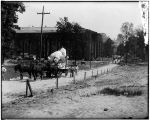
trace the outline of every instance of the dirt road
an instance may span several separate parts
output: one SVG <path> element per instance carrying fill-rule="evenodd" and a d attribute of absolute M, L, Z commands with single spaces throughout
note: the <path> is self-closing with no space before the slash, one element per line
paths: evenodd
<path fill-rule="evenodd" d="M 42 81 L 42 87 L 38 88 L 35 84 L 41 81 L 31 82 L 32 86 L 34 86 L 34 96 L 26 98 L 27 97 L 21 96 L 25 93 L 25 89 L 23 89 L 22 93 L 16 91 L 15 94 L 9 93 L 8 91 L 4 94 L 10 94 L 9 98 L 10 97 L 14 97 L 14 98 L 18 97 L 18 99 L 10 102 L 6 102 L 2 104 L 2 117 L 5 118 L 147 118 L 148 116 L 148 90 L 147 92 L 148 86 L 148 66 L 123 66 L 115 67 L 112 65 L 110 65 L 114 70 L 106 74 L 100 75 L 96 79 L 93 77 L 89 79 L 83 81 L 83 76 L 74 84 L 71 83 L 72 79 L 66 83 L 60 82 L 62 86 L 60 86 L 57 90 L 55 89 L 53 93 L 50 91 L 51 87 L 48 87 L 47 84 L 49 80 Z M 120 91 L 124 90 L 125 92 L 119 94 L 115 94 Z M 108 91 L 102 92 L 107 89 L 109 88 L 109 93 Z M 92 72 L 89 70 L 88 75 Z M 19 84 L 25 84 L 24 82 Z M 117 88 L 118 90 L 114 92 Z M 84 75 L 84 71 L 82 71 Z M 55 88 L 55 82 L 54 85 Z M 61 78 L 64 79 L 66 78 Z M 13 82 L 15 81 L 10 81 Z"/>
<path fill-rule="evenodd" d="M 18 80 L 14 81 L 16 80 L 8 81 L 2 81 L 2 103 L 6 103 L 11 101 L 15 99 L 17 99 L 13 97 L 9 97 L 12 96 L 14 94 L 19 94 L 19 93 L 23 95 L 25 94 L 26 86 L 26 82 L 25 82 L 27 77 L 24 77 L 24 80 Z M 38 80 L 30 82 L 30 83 L 32 87 L 33 91 L 43 90 L 44 91 L 50 88 L 55 88 L 56 86 L 56 79 L 52 78 L 54 79 L 50 79 L 42 80 L 38 79 Z M 97 70 L 100 72 L 98 73 L 102 72 L 106 72 L 108 70 L 110 71 L 111 70 L 118 65 L 115 64 L 110 64 L 102 67 L 96 68 L 98 69 L 93 69 L 86 71 L 86 78 L 87 78 L 91 77 L 92 73 L 93 70 L 93 75 L 96 75 L 97 74 Z M 68 84 L 72 82 L 73 80 L 74 79 L 69 77 L 71 76 L 69 74 L 66 78 L 63 74 L 61 78 L 59 78 L 59 86 L 63 86 Z M 80 70 L 76 76 L 76 81 L 83 80 L 84 78 L 84 76 L 85 70 L 81 70 L 81 72 Z"/>

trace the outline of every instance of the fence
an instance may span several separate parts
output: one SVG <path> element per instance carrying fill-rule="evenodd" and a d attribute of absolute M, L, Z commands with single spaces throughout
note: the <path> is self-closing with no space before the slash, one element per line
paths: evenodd
<path fill-rule="evenodd" d="M 102 70 L 92 70 L 91 72 L 91 76 L 90 77 L 94 77 L 96 80 L 98 76 L 99 77 L 101 75 L 107 74 L 112 71 L 114 70 L 112 69 L 107 69 L 109 68 Z M 87 72 L 84 72 L 83 77 L 82 81 L 83 80 L 87 80 L 85 79 L 90 78 L 88 77 L 87 76 Z M 73 78 L 73 83 L 76 83 L 76 77 L 74 73 Z"/>
<path fill-rule="evenodd" d="M 107 74 L 111 71 L 113 71 L 113 69 L 107 69 L 109 68 L 102 70 L 91 70 L 91 76 L 89 77 L 94 77 L 96 81 L 97 77 L 99 77 L 101 75 Z M 30 92 L 30 97 L 33 96 L 32 89 L 29 81 L 27 78 L 26 83 L 26 96 L 28 96 L 28 87 Z M 56 89 L 60 88 L 59 87 L 59 77 L 56 77 Z M 84 75 L 82 79 L 83 80 L 85 81 L 88 77 L 89 78 L 88 76 L 87 78 L 87 71 L 85 71 L 83 75 Z M 73 74 L 73 84 L 77 83 L 76 82 L 76 76 L 74 72 Z"/>

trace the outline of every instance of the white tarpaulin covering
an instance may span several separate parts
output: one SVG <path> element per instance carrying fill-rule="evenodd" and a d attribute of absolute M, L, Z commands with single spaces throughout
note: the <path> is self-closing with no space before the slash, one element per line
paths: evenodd
<path fill-rule="evenodd" d="M 59 50 L 62 54 L 62 55 L 66 57 L 66 49 L 62 48 Z"/>
<path fill-rule="evenodd" d="M 48 55 L 48 60 L 53 61 L 56 63 L 61 62 L 61 63 L 65 63 L 66 51 L 66 49 L 65 48 L 61 48 L 60 50 L 53 52 L 49 57 Z M 61 67 L 62 66 L 63 68 L 64 64 L 60 64 L 59 66 Z"/>

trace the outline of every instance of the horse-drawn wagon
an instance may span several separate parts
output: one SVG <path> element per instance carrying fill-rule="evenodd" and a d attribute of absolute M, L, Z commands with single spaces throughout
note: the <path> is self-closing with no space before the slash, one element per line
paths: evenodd
<path fill-rule="evenodd" d="M 23 79 L 23 72 L 27 72 L 27 74 L 28 72 L 30 79 L 32 74 L 34 78 L 35 81 L 38 75 L 39 73 L 42 80 L 43 77 L 45 73 L 46 77 L 52 78 L 53 77 L 59 77 L 63 74 L 61 73 L 65 73 L 65 76 L 67 76 L 68 72 L 69 72 L 73 74 L 75 70 L 77 72 L 75 68 L 76 67 L 71 66 L 67 66 L 67 61 L 68 57 L 66 56 L 66 52 L 64 48 L 63 48 L 61 49 L 60 50 L 53 53 L 49 56 L 48 55 L 48 60 L 41 59 L 39 60 L 32 59 L 28 60 L 20 60 L 18 61 L 18 65 L 15 66 L 15 71 L 17 71 L 17 69 L 20 73 L 20 78 Z"/>

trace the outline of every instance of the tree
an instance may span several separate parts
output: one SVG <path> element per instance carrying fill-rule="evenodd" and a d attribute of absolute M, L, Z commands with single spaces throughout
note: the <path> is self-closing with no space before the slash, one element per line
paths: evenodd
<path fill-rule="evenodd" d="M 104 46 L 105 42 L 110 38 L 104 33 L 101 33 L 102 38 L 101 49 L 101 57 L 103 61 L 103 57 L 105 56 L 105 50 Z"/>
<path fill-rule="evenodd" d="M 69 21 L 67 17 L 63 17 L 65 18 L 60 18 L 60 21 L 57 21 L 56 28 L 57 26 L 57 31 L 60 35 L 61 33 L 61 45 L 65 47 L 66 46 L 67 48 L 67 45 L 70 49 L 69 52 L 73 53 L 74 56 L 75 54 L 74 59 L 76 59 L 76 54 L 78 49 L 76 49 L 80 42 L 76 42 L 79 41 L 80 37 L 79 39 L 82 28 L 83 29 L 78 23 L 70 22 Z"/>
<path fill-rule="evenodd" d="M 118 34 L 117 37 L 116 44 L 119 45 L 124 43 L 124 36 L 122 34 Z"/>
<path fill-rule="evenodd" d="M 78 23 L 72 22 L 74 23 L 69 22 L 67 17 L 63 17 L 65 18 L 60 18 L 60 21 L 57 21 L 56 28 L 57 26 L 57 32 L 62 33 L 80 33 L 82 29 L 82 28 Z"/>
<path fill-rule="evenodd" d="M 127 59 L 128 52 L 128 49 L 126 49 L 126 42 L 129 40 L 129 36 L 130 38 L 133 34 L 133 23 L 125 22 L 124 22 L 121 27 L 121 31 L 124 38 L 124 46 L 125 50 L 124 48 L 124 53 L 126 64 L 127 62 L 128 57 Z"/>
<path fill-rule="evenodd" d="M 61 17 L 59 22 L 58 20 L 56 25 L 57 27 L 57 32 L 62 33 L 72 33 L 73 31 L 73 25 L 69 22 L 67 17 L 64 17 L 64 19 L 62 18 Z"/>
<path fill-rule="evenodd" d="M 73 32 L 76 33 L 80 33 L 82 29 L 82 27 L 77 23 L 72 23 L 73 25 Z"/>
<path fill-rule="evenodd" d="M 1 41 L 2 39 L 1 45 L 2 43 L 2 62 L 3 62 L 5 57 L 8 56 L 10 49 L 14 48 L 13 47 L 13 41 L 14 33 L 15 33 L 14 29 L 19 29 L 19 26 L 14 24 L 17 23 L 18 19 L 18 17 L 16 13 L 18 12 L 23 13 L 25 11 L 25 7 L 23 3 L 21 2 L 14 2 L 6 1 L 2 1 L 1 4 L 1 18 L 2 16 L 1 21 L 2 19 L 1 23 L 2 27 L 1 31 L 3 33 L 1 34 L 2 38 Z"/>
<path fill-rule="evenodd" d="M 123 43 L 121 44 L 119 44 L 117 48 L 117 55 L 119 55 L 123 56 L 124 54 L 124 47 Z"/>
<path fill-rule="evenodd" d="M 114 42 L 109 38 L 108 39 L 104 44 L 104 53 L 105 57 L 111 57 L 113 54 L 113 46 Z"/>
<path fill-rule="evenodd" d="M 124 45 L 127 40 L 128 42 L 128 38 L 133 35 L 133 23 L 125 22 L 124 22 L 121 27 L 121 31 L 124 38 Z"/>
<path fill-rule="evenodd" d="M 139 28 L 135 29 L 135 35 L 137 39 L 137 46 L 138 44 L 137 49 L 137 56 L 142 59 L 146 58 L 143 56 L 146 54 L 145 51 L 145 45 L 144 41 L 145 43 L 144 37 L 144 33 L 143 28 Z"/>
<path fill-rule="evenodd" d="M 125 48 L 126 53 L 128 53 L 132 56 L 134 57 L 138 57 L 142 59 L 146 58 L 144 57 L 145 53 L 145 49 L 144 51 L 145 47 L 144 38 L 144 33 L 142 28 L 138 28 L 136 29 L 135 29 L 133 34 L 129 36 L 128 41 L 126 41 Z"/>
<path fill-rule="evenodd" d="M 138 46 L 137 41 L 138 43 L 137 37 L 133 36 L 131 37 L 129 37 L 127 42 L 126 43 L 125 48 L 127 53 L 129 53 L 132 57 L 136 57 L 137 50 Z"/>

